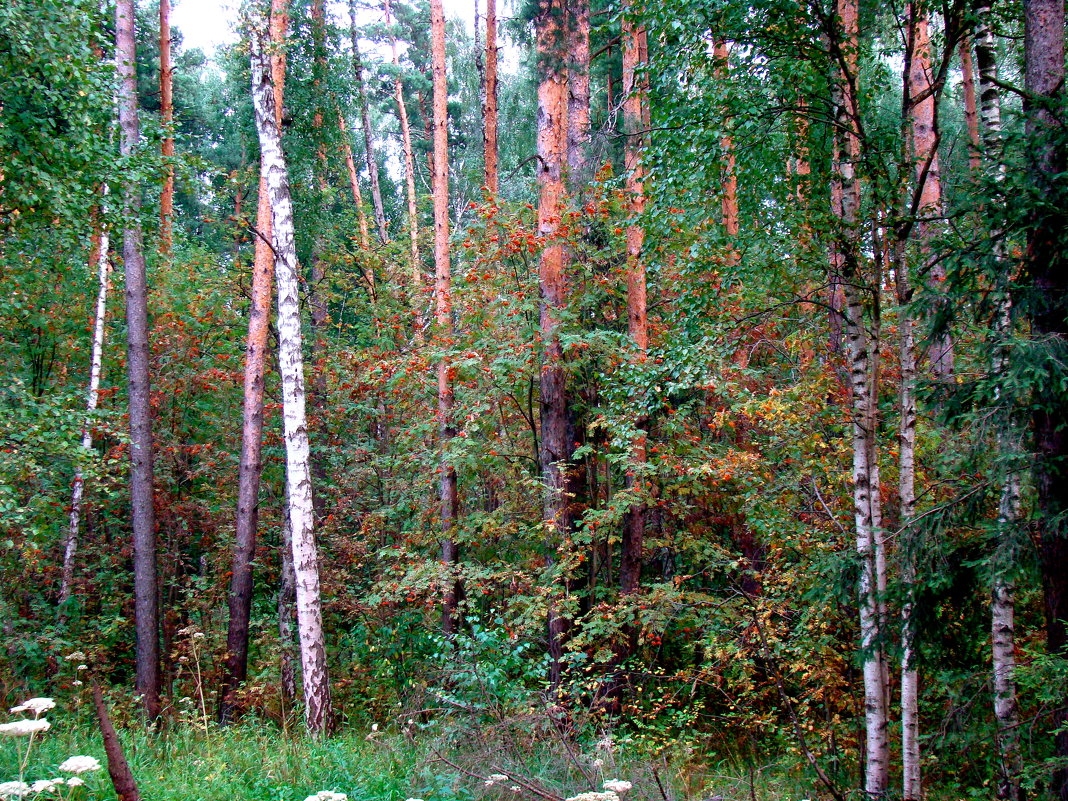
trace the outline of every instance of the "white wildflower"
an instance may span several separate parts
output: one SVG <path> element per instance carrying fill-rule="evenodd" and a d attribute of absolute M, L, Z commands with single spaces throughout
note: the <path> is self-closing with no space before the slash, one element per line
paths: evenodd
<path fill-rule="evenodd" d="M 379 724 L 377 723 L 373 723 L 371 727 L 371 731 L 376 733 L 379 729 Z"/>
<path fill-rule="evenodd" d="M 603 768 L 604 764 L 604 760 L 600 758 L 595 758 L 591 763 L 593 767 L 599 769 Z"/>
<path fill-rule="evenodd" d="M 520 787 L 516 785 L 511 785 L 510 789 L 513 793 L 517 793 L 520 792 L 521 788 Z"/>
<path fill-rule="evenodd" d="M 84 652 L 80 651 L 74 651 L 66 656 L 64 660 L 71 661 L 85 661 L 87 657 Z"/>
<path fill-rule="evenodd" d="M 83 671 L 88 669 L 88 665 L 84 664 L 79 664 L 76 669 L 79 671 Z"/>
<path fill-rule="evenodd" d="M 42 779 L 34 782 L 31 786 L 32 792 L 40 794 L 56 791 L 61 786 L 65 784 L 64 779 Z"/>
<path fill-rule="evenodd" d="M 69 773 L 78 774 L 100 770 L 102 765 L 95 757 L 80 755 L 70 757 L 59 766 L 59 770 Z"/>
<path fill-rule="evenodd" d="M 347 801 L 347 794 L 335 792 L 333 791 L 324 790 L 307 797 L 304 801 Z"/>
<path fill-rule="evenodd" d="M 193 633 L 192 638 L 195 639 L 204 639 L 206 635 L 202 632 L 196 631 L 198 632 Z"/>
<path fill-rule="evenodd" d="M 491 786 L 497 783 L 503 782 L 508 780 L 508 776 L 503 774 L 495 773 L 489 775 L 484 782 L 485 786 Z"/>
<path fill-rule="evenodd" d="M 40 697 L 37 697 L 26 700 L 21 704 L 10 709 L 11 713 L 33 712 L 37 716 L 48 710 L 55 708 L 56 704 L 52 698 Z"/>
<path fill-rule="evenodd" d="M 67 779 L 66 784 L 71 787 L 75 787 L 82 786 L 85 784 L 84 780 L 77 776 L 72 777 Z"/>
<path fill-rule="evenodd" d="M 24 797 L 32 792 L 31 786 L 22 781 L 7 781 L 0 784 L 0 799 L 18 799 Z"/>
<path fill-rule="evenodd" d="M 72 682 L 72 686 L 83 686 L 83 682 L 79 680 L 75 680 Z"/>
<path fill-rule="evenodd" d="M 618 795 L 614 792 L 585 792 L 566 799 L 566 801 L 620 801 Z"/>
<path fill-rule="evenodd" d="M 632 788 L 632 783 L 623 780 L 613 779 L 603 782 L 603 787 L 604 790 L 620 794 L 626 793 L 628 791 Z"/>
<path fill-rule="evenodd" d="M 14 721 L 0 725 L 0 736 L 11 737 L 17 737 L 24 736 L 46 731 L 50 728 L 50 724 L 47 719 L 42 718 L 38 719 L 26 719 Z"/>

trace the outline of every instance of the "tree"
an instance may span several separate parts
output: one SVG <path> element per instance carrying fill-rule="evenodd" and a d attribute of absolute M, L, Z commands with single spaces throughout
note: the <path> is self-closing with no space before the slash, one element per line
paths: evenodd
<path fill-rule="evenodd" d="M 498 194 L 498 147 L 497 140 L 498 118 L 498 78 L 497 25 L 496 0 L 487 0 L 486 8 L 485 49 L 485 73 L 484 92 L 485 96 L 483 137 L 485 185 L 492 197 Z"/>
<path fill-rule="evenodd" d="M 267 347 L 274 272 L 274 256 L 271 250 L 272 223 L 265 165 L 261 163 L 254 249 L 253 270 L 245 354 L 241 442 L 234 546 L 228 602 L 229 618 L 225 670 L 219 692 L 218 717 L 223 724 L 231 718 L 235 705 L 232 694 L 244 681 L 247 674 L 249 632 L 253 594 L 253 567 L 259 518 L 259 495 L 262 466 L 263 416 Z M 281 136 L 285 68 L 283 58 L 286 23 L 286 0 L 272 0 L 270 20 L 270 36 L 272 47 L 270 58 L 274 104 L 274 125 Z"/>
<path fill-rule="evenodd" d="M 322 616 L 317 546 L 315 541 L 308 433 L 306 416 L 299 300 L 299 277 L 294 238 L 293 213 L 288 174 L 278 132 L 269 60 L 262 32 L 253 27 L 250 31 L 252 74 L 252 93 L 261 152 L 272 210 L 272 240 L 278 289 L 279 368 L 283 387 L 283 413 L 286 450 L 288 509 L 292 531 L 293 564 L 296 582 L 297 615 L 305 706 L 305 720 L 310 733 L 323 735 L 331 726 L 331 705 Z"/>
<path fill-rule="evenodd" d="M 161 147 L 161 153 L 164 160 L 165 175 L 160 204 L 160 254 L 165 260 L 169 258 L 173 245 L 173 224 L 175 171 L 173 161 L 175 153 L 173 129 L 173 83 L 171 54 L 170 0 L 159 0 L 159 35 L 160 57 L 159 65 L 161 122 L 164 129 L 164 135 Z"/>
<path fill-rule="evenodd" d="M 1039 552 L 1046 617 L 1047 648 L 1051 654 L 1063 657 L 1068 653 L 1068 570 L 1068 527 L 1065 523 L 1068 506 L 1068 404 L 1060 383 L 1054 380 L 1038 388 L 1032 421 L 1033 435 L 1037 452 L 1033 472 L 1042 527 Z M 1062 188 L 1068 157 L 1063 140 L 1056 138 L 1057 114 L 1064 97 L 1065 63 L 1064 0 L 1024 0 L 1025 114 L 1029 146 L 1029 175 L 1039 196 L 1057 197 Z M 1029 316 L 1036 336 L 1056 359 L 1062 358 L 1068 333 L 1068 269 L 1063 252 L 1067 225 L 1063 203 L 1044 203 L 1036 206 L 1029 221 L 1024 266 L 1034 294 Z M 1068 694 L 1061 692 L 1054 709 L 1055 755 L 1061 762 L 1053 771 L 1052 794 L 1063 801 L 1068 798 Z"/>
<path fill-rule="evenodd" d="M 123 215 L 123 249 L 126 290 L 128 400 L 129 404 L 131 521 L 133 530 L 136 639 L 136 687 L 142 698 L 143 711 L 150 720 L 159 716 L 161 687 L 155 517 L 153 507 L 153 444 L 150 401 L 147 287 L 140 218 L 141 202 L 139 185 L 130 176 L 124 186 Z M 119 78 L 118 106 L 121 155 L 128 161 L 133 159 L 139 143 L 139 125 L 137 101 L 134 4 L 132 0 L 119 0 L 116 4 L 116 59 Z"/>

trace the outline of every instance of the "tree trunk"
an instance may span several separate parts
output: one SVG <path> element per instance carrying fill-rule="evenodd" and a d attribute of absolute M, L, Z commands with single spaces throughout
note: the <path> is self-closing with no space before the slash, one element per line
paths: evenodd
<path fill-rule="evenodd" d="M 247 675 L 249 632 L 254 577 L 253 572 L 258 523 L 265 376 L 274 271 L 274 257 L 271 249 L 272 227 L 271 205 L 267 186 L 265 166 L 261 160 L 256 231 L 243 386 L 242 431 L 234 544 L 228 600 L 229 616 L 226 657 L 218 701 L 218 721 L 223 724 L 231 720 L 235 707 L 232 694 L 244 681 Z M 284 63 L 280 63 L 286 28 L 286 0 L 272 0 L 270 31 L 272 46 L 271 63 L 275 130 L 281 135 L 284 86 Z"/>
<path fill-rule="evenodd" d="M 131 523 L 133 532 L 136 647 L 135 678 L 137 691 L 141 694 L 143 710 L 150 721 L 160 714 L 160 655 L 155 523 L 153 505 L 153 448 L 150 399 L 147 285 L 140 219 L 141 204 L 140 187 L 132 176 L 126 182 L 124 192 L 124 260 L 126 295 L 128 396 L 129 403 Z M 139 143 L 139 126 L 136 69 L 135 21 L 133 0 L 116 0 L 116 60 L 119 79 L 119 119 L 121 154 L 124 159 L 132 159 Z"/>
<path fill-rule="evenodd" d="M 88 456 L 92 448 L 92 416 L 98 405 L 105 331 L 107 295 L 109 284 L 109 232 L 97 214 L 99 226 L 92 255 L 95 259 L 98 276 L 98 291 L 95 311 L 91 354 L 89 387 L 87 393 L 87 416 L 82 429 L 81 445 Z M 74 476 L 68 530 L 65 544 L 59 602 L 61 616 L 65 618 L 63 604 L 69 600 L 73 590 L 75 559 L 78 543 L 81 511 L 84 488 L 84 479 L 81 467 L 76 465 Z"/>
<path fill-rule="evenodd" d="M 928 18 L 916 3 L 908 5 L 908 29 L 912 52 L 908 79 L 910 95 L 913 100 L 911 105 L 913 149 L 916 177 L 920 190 L 916 231 L 921 253 L 927 263 L 926 280 L 935 293 L 941 294 L 946 275 L 941 262 L 934 254 L 934 237 L 939 221 L 944 215 L 939 161 L 937 149 L 939 139 L 937 113 L 938 94 L 933 86 Z M 936 335 L 928 355 L 935 380 L 952 383 L 954 372 L 954 352 L 952 340 L 947 331 Z M 946 306 L 943 299 L 936 308 Z"/>
<path fill-rule="evenodd" d="M 342 149 L 354 202 L 357 214 L 361 248 L 364 252 L 369 252 L 370 248 L 368 222 L 363 205 L 362 194 L 351 145 L 348 139 L 348 134 L 344 116 L 339 109 L 338 114 L 338 123 L 342 141 Z M 372 296 L 374 292 L 373 272 L 372 274 Z"/>
<path fill-rule="evenodd" d="M 914 589 L 918 556 L 916 532 L 912 525 L 916 507 L 915 477 L 916 407 L 915 384 L 916 377 L 915 326 L 909 307 L 912 298 L 904 240 L 895 240 L 892 245 L 899 255 L 894 259 L 895 277 L 897 286 L 900 372 L 898 450 L 899 477 L 898 492 L 900 512 L 900 553 L 904 599 L 901 611 L 901 703 L 903 800 L 918 801 L 922 795 L 921 759 L 919 716 L 919 679 L 915 661 Z"/>
<path fill-rule="evenodd" d="M 451 348 L 452 336 L 449 236 L 448 131 L 447 101 L 448 97 L 445 46 L 445 18 L 441 0 L 430 0 L 432 37 L 434 163 L 433 182 L 436 328 L 442 349 Z M 443 608 L 442 627 L 446 635 L 454 634 L 458 621 L 458 604 L 462 590 L 458 575 L 459 552 L 455 536 L 458 506 L 456 469 L 449 463 L 447 448 L 456 431 L 452 421 L 454 398 L 449 360 L 443 356 L 437 364 L 437 386 L 439 441 L 441 454 L 439 499 L 442 531 L 441 549 L 443 562 L 449 576 Z"/>
<path fill-rule="evenodd" d="M 1019 738 L 1019 714 L 1015 678 L 1015 587 L 1009 573 L 1017 559 L 1016 548 L 1021 526 L 1021 486 L 1016 464 L 1023 450 L 1021 433 L 1009 409 L 998 431 L 997 447 L 1003 466 L 991 594 L 993 705 L 997 727 L 998 770 L 997 797 L 1006 801 L 1024 801 L 1020 781 L 1023 766 Z M 1000 94 L 997 82 L 996 50 L 989 21 L 990 9 L 986 0 L 980 0 L 975 4 L 976 21 L 975 38 L 976 58 L 979 68 L 983 126 L 981 155 L 990 163 L 995 179 L 1000 181 L 1005 176 L 1005 166 L 1000 154 L 1001 134 Z M 1001 291 L 997 303 L 994 335 L 996 339 L 993 371 L 996 376 L 1004 372 L 1008 365 L 1007 341 L 1012 332 L 1011 299 L 1007 292 Z M 1004 247 L 995 232 L 994 241 L 995 254 L 1002 272 L 1013 268 L 1005 258 Z"/>
<path fill-rule="evenodd" d="M 168 261 L 172 253 L 173 236 L 172 232 L 175 179 L 174 161 L 175 151 L 173 129 L 173 88 L 171 56 L 170 0 L 160 0 L 159 8 L 160 84 L 161 122 L 163 130 L 163 138 L 161 150 L 164 163 L 164 183 L 161 195 L 160 206 L 161 221 L 159 246 L 161 258 L 164 262 Z"/>
<path fill-rule="evenodd" d="M 394 91 L 401 128 L 405 167 L 410 243 L 410 258 L 413 284 L 412 297 L 415 320 L 415 339 L 421 341 L 424 324 L 422 312 L 423 307 L 421 261 L 418 240 L 418 215 L 415 182 L 414 156 L 408 115 L 403 93 L 403 84 L 399 74 L 400 64 L 395 37 L 391 36 L 392 62 L 396 71 L 394 82 Z M 385 20 L 388 26 L 391 17 L 390 0 L 384 0 Z"/>
<path fill-rule="evenodd" d="M 858 102 L 853 89 L 857 80 L 858 14 L 856 0 L 837 0 L 838 40 L 842 56 L 840 70 L 832 84 L 836 128 L 844 139 L 844 148 L 839 148 L 832 166 L 832 192 L 841 229 L 836 248 L 845 303 L 844 320 L 852 400 L 853 434 L 853 491 L 857 553 L 860 559 L 859 609 L 864 690 L 865 726 L 865 792 L 872 797 L 881 797 L 887 793 L 889 762 L 887 670 L 882 641 L 885 565 L 881 525 L 880 488 L 876 441 L 877 428 L 879 277 L 867 282 L 861 271 L 858 221 L 861 193 L 856 171 L 860 156 L 859 119 Z M 869 334 L 862 294 L 867 286 L 872 287 L 871 330 Z"/>
<path fill-rule="evenodd" d="M 561 52 L 562 33 L 560 19 L 564 12 L 561 0 L 539 0 L 535 26 L 541 76 L 538 88 L 537 134 L 539 202 L 538 207 L 538 233 L 544 240 L 539 266 L 540 306 L 540 330 L 544 350 L 540 378 L 540 405 L 541 435 L 539 456 L 545 489 L 543 512 L 547 538 L 547 565 L 554 565 L 556 549 L 571 532 L 567 479 L 573 452 L 568 415 L 567 382 L 559 333 L 560 315 L 566 300 L 564 244 L 559 240 L 558 230 L 563 207 L 564 187 L 563 178 L 568 146 L 568 84 L 565 53 Z M 548 622 L 551 686 L 558 688 L 562 679 L 564 647 L 570 624 L 570 616 L 555 601 L 550 603 Z"/>
<path fill-rule="evenodd" d="M 313 735 L 327 732 L 331 722 L 330 695 L 322 617 L 317 549 L 315 539 L 308 435 L 306 415 L 299 303 L 299 279 L 294 240 L 293 213 L 287 169 L 275 120 L 274 98 L 264 43 L 259 32 L 253 30 L 251 39 L 252 89 L 258 133 L 272 211 L 272 239 L 278 288 L 279 367 L 283 388 L 283 413 L 287 461 L 287 482 L 296 584 L 297 615 L 303 679 L 306 725 Z"/>
<path fill-rule="evenodd" d="M 281 534 L 282 541 L 279 583 L 277 599 L 277 612 L 280 647 L 280 674 L 282 695 L 285 700 L 291 703 L 296 699 L 296 671 L 294 658 L 296 609 L 296 579 L 293 560 L 292 539 L 292 529 L 289 511 L 288 489 L 284 494 L 284 504 L 282 517 Z"/>
<path fill-rule="evenodd" d="M 646 274 L 643 258 L 644 230 L 640 219 L 645 203 L 641 157 L 644 144 L 644 106 L 648 99 L 637 74 L 647 63 L 648 55 L 645 29 L 635 24 L 630 14 L 630 3 L 625 3 L 622 23 L 625 156 L 626 189 L 630 216 L 626 230 L 626 273 L 628 330 L 634 344 L 636 361 L 644 361 L 648 343 Z M 623 595 L 635 594 L 640 588 L 646 510 L 643 503 L 636 503 L 624 517 L 621 543 L 620 590 Z M 626 489 L 640 491 L 641 477 L 646 459 L 645 433 L 640 431 L 633 444 L 632 463 L 627 471 Z M 634 642 L 636 629 L 629 639 Z M 638 421 L 639 427 L 646 421 Z"/>
<path fill-rule="evenodd" d="M 349 1 L 350 20 L 350 33 L 355 80 L 359 98 L 361 121 L 365 146 L 365 158 L 369 175 L 374 213 L 381 243 L 386 244 L 389 240 L 383 203 L 381 194 L 377 161 L 375 157 L 374 139 L 371 125 L 368 101 L 364 79 L 363 68 L 358 42 L 356 0 Z"/>
<path fill-rule="evenodd" d="M 589 182 L 588 166 L 590 135 L 590 7 L 589 0 L 568 0 L 564 5 L 566 31 L 567 102 L 567 157 L 568 183 L 574 195 Z"/>
<path fill-rule="evenodd" d="M 970 37 L 965 36 L 961 40 L 958 47 L 962 73 L 962 88 L 964 104 L 964 113 L 969 139 L 969 168 L 977 174 L 981 169 L 981 150 L 979 130 L 975 81 L 975 72 L 972 54 L 972 43 Z"/>
<path fill-rule="evenodd" d="M 733 139 L 730 133 L 724 133 L 721 139 L 721 147 L 723 155 L 721 186 L 721 213 L 724 229 L 731 242 L 728 260 L 729 265 L 736 265 L 739 260 L 739 255 L 735 247 L 739 231 L 739 215 L 737 193 L 736 159 L 734 151 Z M 729 47 L 725 41 L 717 40 L 714 45 L 715 72 L 718 80 L 725 80 L 729 70 Z"/>
<path fill-rule="evenodd" d="M 1052 386 L 1038 386 L 1032 421 L 1036 450 L 1034 476 L 1041 527 L 1039 558 L 1044 594 L 1048 652 L 1063 657 L 1068 644 L 1068 527 L 1064 521 L 1068 508 L 1068 402 L 1055 381 Z M 1059 198 L 1067 160 L 1064 148 L 1053 137 L 1059 124 L 1055 104 L 1063 99 L 1065 73 L 1064 0 L 1024 0 L 1025 54 L 1025 89 L 1024 110 L 1029 146 L 1031 179 L 1040 197 Z M 1033 301 L 1031 320 L 1035 337 L 1050 342 L 1045 348 L 1064 348 L 1068 331 L 1068 271 L 1063 248 L 1067 223 L 1063 207 L 1047 203 L 1035 208 L 1028 232 L 1024 267 L 1032 283 Z M 1054 798 L 1068 801 L 1068 696 L 1063 688 L 1052 712 L 1055 735 L 1054 756 L 1059 762 L 1053 773 L 1051 790 Z"/>
<path fill-rule="evenodd" d="M 498 114 L 497 61 L 498 63 L 496 0 L 486 0 L 485 82 L 484 149 L 485 185 L 491 196 L 496 198 L 499 190 L 498 183 L 498 145 L 497 136 Z"/>
<path fill-rule="evenodd" d="M 103 742 L 107 762 L 109 777 L 116 795 L 119 801 L 140 801 L 140 794 L 124 753 L 122 746 L 109 714 L 99 686 L 95 680 L 92 683 L 92 692 L 94 707 Z"/>

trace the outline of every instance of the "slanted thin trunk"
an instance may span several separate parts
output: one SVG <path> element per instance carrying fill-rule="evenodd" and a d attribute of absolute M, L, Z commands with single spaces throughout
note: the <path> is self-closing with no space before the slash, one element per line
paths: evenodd
<path fill-rule="evenodd" d="M 235 709 L 234 691 L 243 683 L 247 675 L 250 618 L 254 581 L 253 570 L 258 524 L 266 360 L 274 271 L 274 256 L 271 249 L 272 215 L 264 165 L 261 161 L 253 267 L 243 385 L 242 433 L 235 526 L 235 541 L 231 564 L 231 577 L 228 598 L 227 652 L 218 701 L 218 718 L 220 723 L 229 722 Z M 281 60 L 287 23 L 286 0 L 272 0 L 270 22 L 272 83 L 274 100 L 274 125 L 280 137 L 284 88 L 284 64 Z"/>
<path fill-rule="evenodd" d="M 325 733 L 330 725 L 331 711 L 321 604 L 317 549 L 315 540 L 309 446 L 305 402 L 303 357 L 299 304 L 299 278 L 294 239 L 293 211 L 287 169 L 275 120 L 275 105 L 265 44 L 259 31 L 251 31 L 252 90 L 257 128 L 272 210 L 272 240 L 278 289 L 279 368 L 282 380 L 284 430 L 287 461 L 287 484 L 296 588 L 298 631 L 300 646 L 306 722 L 309 731 L 316 735 Z"/>
<path fill-rule="evenodd" d="M 495 197 L 498 193 L 498 142 L 497 138 L 498 110 L 497 65 L 498 61 L 496 0 L 486 0 L 485 82 L 484 138 L 484 154 L 485 185 L 491 196 Z"/>
<path fill-rule="evenodd" d="M 970 37 L 963 36 L 958 46 L 962 74 L 962 88 L 965 118 L 969 141 L 969 168 L 977 174 L 981 169 L 981 151 L 976 94 L 974 62 L 972 55 L 972 42 Z"/>
<path fill-rule="evenodd" d="M 349 1 L 350 22 L 350 34 L 355 81 L 359 100 L 361 123 L 365 147 L 365 156 L 371 188 L 372 202 L 379 238 L 383 244 L 389 243 L 389 239 L 380 187 L 378 167 L 375 153 L 373 132 L 371 126 L 369 106 L 364 78 L 364 73 L 358 40 L 357 15 L 356 0 Z"/>
<path fill-rule="evenodd" d="M 641 158 L 644 142 L 644 106 L 648 99 L 638 73 L 647 63 L 648 53 L 645 29 L 634 22 L 627 2 L 622 20 L 624 116 L 626 189 L 630 216 L 626 230 L 626 274 L 628 330 L 635 347 L 635 359 L 642 362 L 648 343 L 646 276 L 643 256 L 644 230 L 640 219 L 645 203 Z M 625 515 L 621 543 L 620 590 L 623 595 L 635 594 L 640 588 L 646 511 L 644 504 L 636 503 Z M 646 457 L 645 433 L 640 431 L 633 444 L 632 463 L 627 472 L 626 485 L 629 490 L 639 490 Z"/>
<path fill-rule="evenodd" d="M 537 136 L 539 201 L 538 208 L 538 233 L 544 240 L 539 266 L 540 306 L 540 330 L 544 350 L 540 378 L 540 417 L 541 421 L 540 460 L 544 489 L 543 517 L 547 535 L 546 565 L 554 564 L 556 549 L 570 533 L 571 525 L 567 480 L 573 453 L 568 417 L 568 392 L 560 333 L 560 315 L 566 302 L 565 253 L 558 231 L 564 204 L 564 173 L 568 139 L 568 84 L 560 21 L 564 12 L 561 0 L 539 0 L 535 26 L 541 76 L 538 89 Z M 571 623 L 569 614 L 555 601 L 550 604 L 548 620 L 551 685 L 558 688 L 562 678 L 564 647 Z"/>
<path fill-rule="evenodd" d="M 394 79 L 394 92 L 401 128 L 405 168 L 410 246 L 410 265 L 412 273 L 412 294 L 415 319 L 415 334 L 417 341 L 421 339 L 424 324 L 422 314 L 422 283 L 421 260 L 418 239 L 419 232 L 414 159 L 409 120 L 403 92 L 403 85 L 400 75 L 400 64 L 395 37 L 391 36 L 392 63 L 396 71 Z M 384 0 L 385 21 L 389 25 L 391 13 L 389 0 Z"/>
<path fill-rule="evenodd" d="M 590 9 L 589 0 L 569 0 L 564 4 L 568 98 L 567 105 L 567 154 L 568 184 L 573 194 L 578 194 L 589 180 L 588 169 L 590 134 Z"/>
<path fill-rule="evenodd" d="M 96 214 L 99 227 L 95 237 L 96 242 L 91 254 L 91 265 L 96 267 L 98 275 L 98 290 L 95 311 L 90 366 L 90 374 L 86 405 L 87 416 L 82 429 L 81 446 L 88 455 L 92 448 L 91 418 L 98 405 L 105 332 L 106 310 L 110 266 L 109 257 L 109 231 Z M 84 478 L 81 466 L 76 466 L 74 476 L 68 529 L 65 545 L 59 601 L 61 607 L 72 596 L 76 553 L 78 547 L 80 520 L 84 488 Z"/>
<path fill-rule="evenodd" d="M 865 714 L 865 792 L 872 797 L 882 797 L 888 789 L 889 758 L 887 669 L 882 642 L 885 571 L 877 448 L 877 410 L 880 277 L 869 280 L 863 275 L 858 220 L 861 193 L 857 170 L 860 156 L 859 117 L 858 103 L 854 90 L 857 75 L 858 11 L 856 0 L 837 0 L 839 69 L 832 83 L 836 127 L 844 146 L 837 149 L 832 167 L 832 196 L 840 227 L 835 253 L 845 304 L 843 319 L 849 364 L 853 426 L 853 492 L 857 552 L 860 559 L 859 602 Z M 866 313 L 864 299 L 868 285 L 873 288 L 870 310 Z"/>
<path fill-rule="evenodd" d="M 1021 432 L 1008 409 L 1005 419 L 997 432 L 997 447 L 1003 468 L 991 591 L 991 606 L 993 705 L 997 727 L 998 770 L 997 797 L 1006 801 L 1024 801 L 1020 780 L 1023 767 L 1019 738 L 1019 719 L 1015 675 L 1015 587 L 1010 572 L 1014 565 L 1021 523 L 1021 488 L 1017 465 L 1023 447 Z M 1005 176 L 1005 164 L 1001 157 L 1001 122 L 1000 95 L 997 79 L 996 49 L 990 24 L 990 8 L 987 0 L 975 3 L 976 23 L 974 37 L 982 103 L 982 156 L 997 181 Z M 997 376 L 1008 367 L 1008 340 L 1012 335 L 1011 300 L 1007 291 L 1000 290 L 995 312 L 993 373 Z M 995 231 L 994 253 L 999 262 L 999 272 L 1012 270 L 1011 262 L 1006 262 L 1003 242 Z"/>
<path fill-rule="evenodd" d="M 124 189 L 124 216 L 123 245 L 126 294 L 128 398 L 129 403 L 131 523 L 133 533 L 136 648 L 135 673 L 136 690 L 141 694 L 143 711 L 150 720 L 160 715 L 160 653 L 155 521 L 153 506 L 153 445 L 150 402 L 147 285 L 140 219 L 140 187 L 130 172 Z M 136 70 L 135 20 L 133 0 L 116 0 L 116 61 L 119 79 L 119 119 L 121 156 L 132 160 L 139 143 L 139 125 Z"/>
<path fill-rule="evenodd" d="M 448 98 L 445 51 L 445 19 L 441 0 L 431 0 L 432 71 L 433 75 L 433 134 L 434 164 L 433 181 L 436 332 L 443 350 L 451 347 L 452 333 L 451 284 L 449 242 L 448 129 L 447 102 Z M 456 432 L 452 419 L 454 399 L 449 359 L 443 356 L 437 364 L 438 437 L 441 454 L 439 498 L 442 531 L 441 550 L 443 562 L 449 575 L 443 607 L 442 625 L 445 635 L 454 634 L 457 624 L 458 604 L 462 590 L 458 575 L 459 550 L 456 540 L 456 525 L 458 502 L 456 469 L 450 464 L 446 451 Z"/>
<path fill-rule="evenodd" d="M 1039 560 L 1045 606 L 1048 653 L 1064 657 L 1068 644 L 1068 522 L 1068 402 L 1057 381 L 1038 388 L 1032 419 L 1035 448 L 1034 479 L 1041 522 Z M 1056 106 L 1063 100 L 1065 72 L 1064 0 L 1024 0 L 1025 97 L 1024 110 L 1028 139 L 1029 177 L 1039 197 L 1056 197 L 1063 192 L 1064 174 L 1068 166 L 1068 154 L 1055 133 L 1060 126 Z M 1030 312 L 1033 334 L 1049 348 L 1063 348 L 1068 335 L 1068 269 L 1063 244 L 1068 221 L 1065 210 L 1060 204 L 1036 204 L 1029 224 L 1024 265 L 1035 298 Z M 1054 798 L 1068 801 L 1068 689 L 1062 687 L 1053 706 L 1052 726 L 1056 732 L 1053 756 L 1057 760 L 1050 787 Z"/>
<path fill-rule="evenodd" d="M 94 680 L 91 689 L 99 729 L 100 729 L 105 752 L 109 776 L 112 786 L 119 801 L 140 801 L 141 797 L 135 780 L 127 762 L 121 742 L 112 722 L 104 699 L 98 683 Z"/>
<path fill-rule="evenodd" d="M 351 145 L 348 139 L 347 127 L 344 116 L 339 109 L 338 114 L 338 123 L 342 141 L 342 149 L 357 216 L 361 248 L 365 252 L 369 251 L 370 247 L 368 223 L 363 204 L 362 193 Z"/>
<path fill-rule="evenodd" d="M 937 114 L 938 94 L 933 84 L 928 17 L 918 4 L 912 2 L 909 6 L 909 37 L 912 48 L 908 80 L 911 99 L 912 135 L 916 178 L 920 191 L 916 229 L 917 239 L 926 264 L 926 281 L 935 293 L 942 294 L 945 277 L 944 267 L 934 254 L 934 239 L 940 221 L 944 216 L 938 147 L 939 138 Z M 948 332 L 940 332 L 935 336 L 928 354 L 934 377 L 940 381 L 952 381 L 954 373 L 954 352 L 952 340 Z M 944 299 L 936 308 L 945 307 Z"/>
<path fill-rule="evenodd" d="M 173 161 L 175 154 L 173 130 L 173 87 L 171 57 L 170 0 L 160 0 L 159 8 L 160 86 L 160 108 L 163 137 L 161 151 L 164 162 L 164 183 L 161 195 L 160 206 L 161 221 L 159 250 L 163 261 L 167 261 L 171 255 L 173 240 L 172 228 L 175 181 L 175 174 Z"/>

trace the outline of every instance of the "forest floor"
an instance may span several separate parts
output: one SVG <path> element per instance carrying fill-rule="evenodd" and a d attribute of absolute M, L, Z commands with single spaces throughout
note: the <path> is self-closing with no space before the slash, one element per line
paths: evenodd
<path fill-rule="evenodd" d="M 550 801 L 602 789 L 603 781 L 616 779 L 631 782 L 634 788 L 624 793 L 621 801 L 697 801 L 702 799 L 781 801 L 818 797 L 814 789 L 775 766 L 752 770 L 727 760 L 713 766 L 707 758 L 685 748 L 674 757 L 631 754 L 605 737 L 584 746 L 555 739 L 529 741 L 520 749 L 489 745 L 470 733 L 432 731 L 406 732 L 348 728 L 321 742 L 283 731 L 270 723 L 236 725 L 221 729 L 189 722 L 156 733 L 133 727 L 119 731 L 143 801 L 300 801 L 323 790 L 347 794 L 349 801 L 491 801 Z M 106 765 L 100 735 L 86 724 L 66 725 L 54 721 L 53 729 L 34 742 L 24 775 L 26 782 L 57 776 L 56 768 L 71 755 L 92 755 Z M 73 801 L 102 801 L 115 798 L 105 771 L 83 774 L 85 786 L 65 789 L 61 798 Z M 18 779 L 20 759 L 27 743 L 22 739 L 0 740 L 0 782 Z M 487 781 L 493 773 L 508 774 L 508 780 Z"/>

